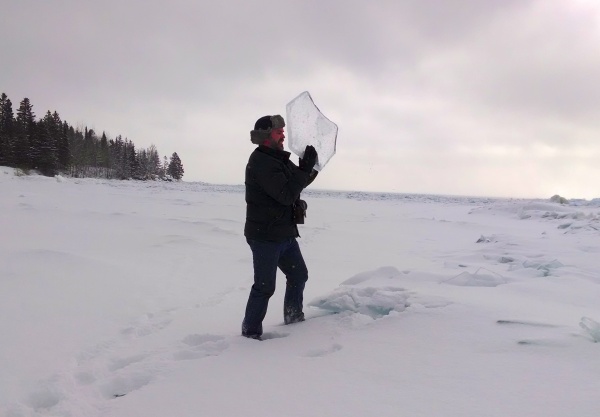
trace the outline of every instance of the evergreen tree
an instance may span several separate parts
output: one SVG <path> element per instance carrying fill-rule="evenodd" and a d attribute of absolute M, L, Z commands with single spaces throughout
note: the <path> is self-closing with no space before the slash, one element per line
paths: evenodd
<path fill-rule="evenodd" d="M 147 180 L 149 178 L 148 163 L 148 159 L 146 150 L 142 149 L 137 152 L 136 159 L 136 166 L 134 178 L 143 180 Z"/>
<path fill-rule="evenodd" d="M 57 125 L 54 117 L 49 110 L 43 119 L 37 125 L 37 130 L 34 143 L 36 152 L 32 153 L 32 159 L 35 168 L 39 170 L 43 175 L 50 176 L 54 176 L 58 170 L 58 153 L 57 144 L 59 135 L 61 131 L 61 125 Z"/>
<path fill-rule="evenodd" d="M 69 146 L 71 163 L 71 175 L 75 177 L 79 177 L 83 175 L 83 167 L 85 166 L 83 140 L 83 134 L 80 130 L 76 129 L 71 126 L 68 130 L 67 134 L 67 138 Z"/>
<path fill-rule="evenodd" d="M 125 157 L 125 146 L 123 140 L 119 134 L 115 139 L 116 140 L 111 140 L 109 145 L 110 159 L 110 168 L 114 171 L 116 178 L 121 179 L 126 179 L 125 165 L 124 165 L 123 161 Z"/>
<path fill-rule="evenodd" d="M 4 92 L 0 97 L 0 164 L 28 169 L 33 168 L 39 169 L 43 175 L 54 175 L 60 171 L 68 171 L 74 177 L 98 177 L 128 179 L 132 178 L 145 180 L 149 179 L 164 178 L 168 175 L 175 179 L 181 179 L 183 175 L 183 166 L 177 153 L 173 154 L 170 162 L 165 155 L 163 163 L 155 146 L 151 145 L 148 149 L 136 149 L 135 144 L 127 139 L 123 140 L 120 135 L 113 140 L 109 140 L 104 132 L 99 139 L 94 131 L 83 126 L 76 128 L 61 120 L 58 112 L 47 112 L 41 120 L 36 121 L 33 107 L 28 98 L 22 100 L 18 109 L 16 119 L 13 113 L 12 104 Z"/>
<path fill-rule="evenodd" d="M 150 179 L 156 179 L 156 177 L 160 177 L 161 163 L 159 154 L 155 145 L 151 145 L 147 151 L 147 169 Z"/>
<path fill-rule="evenodd" d="M 39 167 L 41 156 L 41 145 L 43 138 L 43 132 L 45 129 L 42 120 L 38 122 L 34 122 L 33 128 L 29 137 L 29 167 L 35 169 L 39 169 Z"/>
<path fill-rule="evenodd" d="M 133 143 L 134 142 L 129 141 L 129 149 L 127 155 L 127 162 L 129 170 L 129 174 L 128 178 L 140 179 L 139 176 L 139 171 L 137 157 L 137 152 Z"/>
<path fill-rule="evenodd" d="M 14 116 L 11 102 L 4 92 L 0 97 L 0 165 L 4 165 L 13 166 L 14 162 L 13 146 L 14 144 Z"/>
<path fill-rule="evenodd" d="M 100 140 L 99 146 L 99 150 L 97 154 L 98 158 L 98 166 L 106 168 L 110 167 L 109 166 L 109 158 L 110 160 L 108 141 L 104 131 Z"/>
<path fill-rule="evenodd" d="M 67 122 L 62 122 L 61 124 L 60 118 L 56 112 L 53 115 L 57 126 L 60 126 L 60 130 L 58 138 L 57 147 L 58 169 L 66 171 L 70 167 L 71 163 L 71 155 L 69 147 L 69 141 L 68 136 L 70 128 Z"/>
<path fill-rule="evenodd" d="M 168 170 L 169 164 L 167 156 L 165 154 L 163 161 L 163 163 L 161 169 L 161 178 L 165 179 L 168 173 Z"/>
<path fill-rule="evenodd" d="M 31 142 L 36 128 L 35 115 L 33 111 L 33 108 L 28 98 L 24 98 L 21 102 L 18 110 L 17 110 L 15 138 L 13 149 L 14 155 L 14 165 L 18 167 L 26 169 L 31 166 L 30 142 Z"/>
<path fill-rule="evenodd" d="M 168 168 L 168 174 L 173 178 L 177 180 L 179 180 L 183 177 L 184 171 L 182 163 L 179 157 L 176 152 L 172 154 L 170 162 Z"/>
<path fill-rule="evenodd" d="M 122 142 L 122 146 L 120 146 L 119 165 L 118 169 L 119 171 L 119 178 L 124 180 L 132 178 L 132 159 L 135 160 L 135 149 L 127 138 Z"/>
<path fill-rule="evenodd" d="M 84 155 L 85 165 L 89 167 L 98 167 L 97 158 L 97 148 L 96 144 L 98 141 L 94 130 L 86 127 L 84 135 Z"/>

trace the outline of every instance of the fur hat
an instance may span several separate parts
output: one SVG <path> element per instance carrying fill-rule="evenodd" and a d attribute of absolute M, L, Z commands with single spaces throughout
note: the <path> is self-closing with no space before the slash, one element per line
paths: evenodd
<path fill-rule="evenodd" d="M 252 143 L 257 145 L 262 144 L 265 140 L 269 138 L 272 129 L 277 129 L 285 127 L 285 122 L 282 116 L 278 115 L 260 117 L 256 122 L 254 128 L 250 133 Z"/>

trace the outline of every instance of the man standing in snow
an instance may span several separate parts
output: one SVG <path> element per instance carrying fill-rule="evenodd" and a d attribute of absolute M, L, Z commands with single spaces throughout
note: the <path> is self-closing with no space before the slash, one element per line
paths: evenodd
<path fill-rule="evenodd" d="M 303 210 L 307 207 L 299 197 L 302 190 L 312 182 L 317 175 L 317 171 L 313 169 L 317 161 L 317 153 L 313 146 L 307 146 L 303 157 L 299 160 L 299 168 L 289 160 L 290 153 L 283 150 L 285 121 L 280 115 L 262 117 L 256 121 L 254 128 L 250 133 L 252 143 L 258 145 L 249 158 L 245 173 L 246 200 L 247 208 L 244 234 L 252 251 L 254 271 L 254 283 L 251 289 L 242 326 L 242 336 L 260 340 L 263 332 L 262 323 L 266 314 L 269 300 L 275 291 L 277 267 L 286 275 L 286 290 L 284 300 L 284 323 L 289 324 L 304 321 L 303 306 L 303 292 L 308 276 L 308 271 L 296 239 L 299 235 L 297 224 L 303 222 Z"/>

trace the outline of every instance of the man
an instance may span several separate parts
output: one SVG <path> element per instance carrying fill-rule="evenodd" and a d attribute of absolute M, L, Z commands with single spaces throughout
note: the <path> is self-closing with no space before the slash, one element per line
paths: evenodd
<path fill-rule="evenodd" d="M 297 225 L 303 219 L 294 218 L 294 212 L 300 207 L 305 208 L 305 203 L 298 198 L 303 189 L 312 182 L 317 175 L 317 171 L 313 169 L 317 160 L 317 153 L 313 146 L 307 146 L 303 157 L 299 162 L 299 167 L 290 161 L 290 153 L 283 150 L 285 121 L 280 115 L 262 117 L 256 121 L 254 129 L 251 133 L 251 142 L 258 145 L 250 156 L 245 173 L 247 213 L 244 233 L 253 255 L 254 283 L 251 289 L 242 326 L 242 336 L 260 340 L 263 332 L 262 323 L 266 314 L 269 300 L 275 291 L 277 267 L 286 275 L 286 288 L 284 300 L 284 323 L 289 324 L 304 321 L 303 306 L 303 292 L 308 276 L 308 271 L 296 239 L 299 235 Z"/>

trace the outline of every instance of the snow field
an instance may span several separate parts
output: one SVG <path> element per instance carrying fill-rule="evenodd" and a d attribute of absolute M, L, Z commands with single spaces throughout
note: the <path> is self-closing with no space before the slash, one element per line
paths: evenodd
<path fill-rule="evenodd" d="M 592 204 L 563 205 L 541 201 L 307 191 L 308 217 L 299 241 L 311 275 L 305 293 L 307 322 L 282 326 L 283 276 L 265 321 L 266 341 L 258 342 L 239 337 L 240 324 L 252 278 L 251 256 L 242 234 L 245 211 L 242 187 L 186 183 L 148 183 L 14 176 L 9 168 L 0 168 L 1 213 L 0 284 L 0 416 L 15 417 L 50 416 L 358 416 L 371 415 L 394 416 L 597 416 L 600 381 L 599 343 L 600 339 L 599 206 Z"/>

